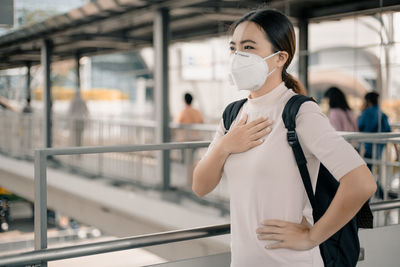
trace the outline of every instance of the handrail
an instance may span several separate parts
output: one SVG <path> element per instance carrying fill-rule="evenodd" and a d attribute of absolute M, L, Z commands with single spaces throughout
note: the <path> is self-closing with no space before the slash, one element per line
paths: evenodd
<path fill-rule="evenodd" d="M 64 155 L 87 154 L 109 153 L 120 152 L 129 152 L 150 151 L 163 150 L 199 148 L 203 147 L 207 147 L 210 143 L 209 141 L 201 141 L 197 142 L 176 142 L 157 144 L 133 145 L 100 146 L 80 147 L 53 148 L 48 148 L 36 149 L 35 152 L 39 152 L 46 156 Z"/>
<path fill-rule="evenodd" d="M 395 199 L 397 200 L 383 201 L 371 203 L 370 204 L 371 211 L 376 211 L 387 210 L 391 209 L 400 208 L 400 199 Z"/>
<path fill-rule="evenodd" d="M 44 249 L 28 252 L 10 255 L 0 258 L 0 266 L 8 266 L 28 264 L 36 264 L 45 261 L 51 261 L 86 256 L 104 253 L 144 247 L 169 243 L 208 237 L 222 235 L 230 233 L 230 224 L 223 224 L 213 226 L 193 228 L 184 230 L 171 231 L 153 234 L 144 235 L 132 237 L 122 238 L 115 240 L 99 242 L 81 245 L 72 246 L 50 249 Z M 371 211 L 378 211 L 397 208 L 400 208 L 400 200 L 393 200 L 371 203 L 370 202 Z"/>
<path fill-rule="evenodd" d="M 183 230 L 171 231 L 153 234 L 142 235 L 133 237 L 122 238 L 115 240 L 99 242 L 87 244 L 49 249 L 44 249 L 28 252 L 10 255 L 0 258 L 0 266 L 27 265 L 38 264 L 43 262 L 72 258 L 97 254 L 131 249 L 163 244 L 182 241 L 208 237 L 222 235 L 230 233 L 230 224 L 223 224 L 221 225 L 217 225 L 205 227 L 201 227 Z"/>
<path fill-rule="evenodd" d="M 385 133 L 359 133 L 353 132 L 355 133 L 340 132 L 341 136 L 348 141 L 364 141 L 364 140 L 368 141 L 372 141 L 375 139 L 383 139 L 400 138 L 400 133 L 395 132 Z"/>
<path fill-rule="evenodd" d="M 206 147 L 210 144 L 207 142 L 192 142 L 170 143 L 139 145 L 100 146 L 88 147 L 51 148 L 43 148 L 35 150 L 34 172 L 34 188 L 35 198 L 34 202 L 35 206 L 34 213 L 35 213 L 34 220 L 34 242 L 36 250 L 42 250 L 47 248 L 47 174 L 46 161 L 49 156 L 63 155 L 109 153 L 118 152 L 130 152 L 163 150 L 194 148 Z M 43 260 L 41 264 L 43 267 L 47 266 L 47 261 Z"/>

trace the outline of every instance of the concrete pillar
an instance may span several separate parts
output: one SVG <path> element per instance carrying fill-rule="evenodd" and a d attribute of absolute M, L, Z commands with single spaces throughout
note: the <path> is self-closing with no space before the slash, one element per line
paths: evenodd
<path fill-rule="evenodd" d="M 27 69 L 26 78 L 26 100 L 29 101 L 31 100 L 31 88 L 30 84 L 31 80 L 31 63 L 29 60 L 26 64 Z"/>
<path fill-rule="evenodd" d="M 52 110 L 51 87 L 51 65 L 52 45 L 52 41 L 47 39 L 42 41 L 41 56 L 41 63 L 43 68 L 44 80 L 43 96 L 44 112 L 44 142 L 44 147 L 52 147 Z"/>
<path fill-rule="evenodd" d="M 76 68 L 75 67 L 76 75 L 76 80 L 75 93 L 76 95 L 80 95 L 81 91 L 81 87 L 80 74 L 80 54 L 78 53 L 75 54 Z"/>
<path fill-rule="evenodd" d="M 308 20 L 306 19 L 300 19 L 298 24 L 299 30 L 299 78 L 300 80 L 307 90 L 309 90 L 308 85 Z"/>
<path fill-rule="evenodd" d="M 164 8 L 155 11 L 153 41 L 155 60 L 154 68 L 155 88 L 154 86 L 155 94 L 156 120 L 157 121 L 156 136 L 157 143 L 170 142 L 169 117 L 169 96 L 168 61 L 168 52 L 170 31 L 169 28 L 169 10 Z M 170 182 L 170 166 L 169 151 L 163 151 L 158 153 L 157 177 L 162 177 L 164 190 L 168 190 Z"/>

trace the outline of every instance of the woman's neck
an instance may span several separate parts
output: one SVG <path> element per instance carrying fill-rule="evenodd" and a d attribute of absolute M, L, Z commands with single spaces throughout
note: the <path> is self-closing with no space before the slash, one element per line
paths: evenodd
<path fill-rule="evenodd" d="M 277 70 L 269 76 L 264 84 L 258 90 L 250 92 L 250 98 L 254 99 L 255 98 L 262 96 L 270 92 L 278 86 L 278 85 L 283 82 L 281 72 L 278 70 Z"/>

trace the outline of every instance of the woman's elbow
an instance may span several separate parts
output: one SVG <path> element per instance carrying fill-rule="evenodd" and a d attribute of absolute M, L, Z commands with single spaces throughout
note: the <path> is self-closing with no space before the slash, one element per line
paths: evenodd
<path fill-rule="evenodd" d="M 204 192 L 198 182 L 198 178 L 197 167 L 194 169 L 193 176 L 192 191 L 194 192 L 196 196 L 200 197 L 204 197 L 202 196 L 206 195 L 206 192 Z"/>
<path fill-rule="evenodd" d="M 365 190 L 368 195 L 368 198 L 374 195 L 377 189 L 377 185 L 374 178 L 372 176 L 372 178 L 368 184 L 368 185 Z"/>
<path fill-rule="evenodd" d="M 374 177 L 366 165 L 362 165 L 352 171 L 348 174 L 344 176 L 341 182 L 345 183 L 347 188 L 353 192 L 353 194 L 358 195 L 358 197 L 366 200 L 370 198 L 377 190 L 377 185 Z M 358 190 L 354 191 L 355 187 Z"/>
<path fill-rule="evenodd" d="M 362 184 L 362 190 L 367 199 L 374 195 L 377 189 L 377 185 L 374 177 L 367 167 L 364 167 L 365 171 L 365 175 L 363 175 L 364 178 L 368 177 L 368 179 L 363 179 L 364 181 Z"/>
<path fill-rule="evenodd" d="M 199 188 L 199 187 L 194 184 L 196 183 L 193 183 L 192 187 L 192 191 L 194 192 L 196 196 L 200 197 L 200 198 L 206 195 L 206 192 L 205 192 Z"/>
<path fill-rule="evenodd" d="M 197 181 L 194 176 L 192 187 L 192 191 L 194 192 L 196 196 L 200 197 L 200 198 L 205 196 L 208 192 L 205 188 L 200 185 L 199 185 L 198 181 Z"/>

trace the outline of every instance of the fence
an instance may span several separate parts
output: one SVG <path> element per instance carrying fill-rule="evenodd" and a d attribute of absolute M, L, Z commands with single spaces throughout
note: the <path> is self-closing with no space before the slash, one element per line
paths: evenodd
<path fill-rule="evenodd" d="M 55 116 L 53 120 L 53 147 L 86 146 L 102 146 L 132 144 L 150 144 L 155 143 L 155 123 L 151 121 L 102 120 L 90 119 L 79 121 L 64 116 Z M 142 151 L 141 152 L 121 153 L 117 152 L 104 154 L 54 156 L 55 161 L 63 166 L 86 175 L 97 177 L 108 177 L 116 181 L 130 183 L 147 188 L 162 188 L 163 184 L 156 174 L 156 151 Z M 369 165 L 380 186 L 379 197 L 384 200 L 397 198 L 399 191 L 399 151 L 394 148 L 399 142 L 396 134 L 366 134 L 345 134 L 344 138 L 349 141 L 364 155 L 365 144 L 372 143 L 372 155 L 364 158 Z M 29 159 L 33 160 L 33 149 L 42 147 L 42 118 L 36 114 L 24 114 L 0 110 L 0 128 L 2 129 L 0 137 L 0 151 L 14 157 Z M 171 175 L 171 181 L 170 186 L 187 195 L 191 196 L 191 183 L 193 166 L 204 154 L 206 148 L 194 148 L 171 151 L 170 157 Z M 186 125 L 170 124 L 172 141 L 194 141 L 211 140 L 216 129 L 216 125 Z M 228 212 L 228 198 L 226 181 L 223 177 L 220 185 L 205 199 L 211 203 L 216 203 L 224 212 Z"/>
<path fill-rule="evenodd" d="M 140 121 L 132 122 L 125 120 L 107 120 L 87 119 L 83 122 L 63 116 L 54 116 L 52 128 L 53 140 L 53 147 L 96 146 L 104 146 L 134 144 L 155 144 L 155 121 Z M 124 153 L 117 152 L 104 154 L 74 155 L 54 156 L 54 161 L 61 166 L 90 177 L 108 177 L 117 182 L 131 183 L 144 188 L 158 189 L 163 187 L 162 181 L 158 179 L 156 173 L 157 157 L 155 151 L 142 151 L 138 152 Z M 42 130 L 43 132 L 42 118 L 37 114 L 24 114 L 0 110 L 0 151 L 14 157 L 31 160 L 34 158 L 34 149 L 43 147 Z M 171 175 L 170 187 L 174 188 L 186 195 L 190 195 L 191 189 L 191 177 L 194 163 L 200 159 L 206 150 L 206 146 L 198 148 L 174 150 L 170 153 Z M 171 141 L 194 141 L 211 140 L 216 130 L 216 125 L 182 125 L 171 123 Z M 228 194 L 224 189 L 226 181 L 222 180 L 222 185 L 205 199 L 209 204 L 214 203 L 226 212 L 228 208 Z"/>

